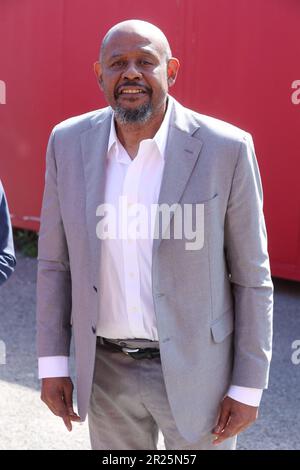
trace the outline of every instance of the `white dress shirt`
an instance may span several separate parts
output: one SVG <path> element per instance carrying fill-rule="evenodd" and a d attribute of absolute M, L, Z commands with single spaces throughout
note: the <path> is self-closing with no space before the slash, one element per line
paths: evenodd
<path fill-rule="evenodd" d="M 164 166 L 165 149 L 167 141 L 169 124 L 172 107 L 172 98 L 169 96 L 169 103 L 163 122 L 153 139 L 141 140 L 136 158 L 132 160 L 116 136 L 114 120 L 112 116 L 107 156 L 107 166 L 105 196 L 105 204 L 109 204 L 114 210 L 116 235 L 111 239 L 112 233 L 106 238 L 101 240 L 101 263 L 100 270 L 99 315 L 97 327 L 97 336 L 119 339 L 140 338 L 158 341 L 158 335 L 152 293 L 152 279 L 151 275 L 152 259 L 153 225 L 151 225 L 151 205 L 157 204 Z M 39 378 L 68 376 L 68 358 L 64 356 L 39 358 Z M 258 406 L 262 395 L 262 390 L 231 385 L 227 395 L 238 401 L 254 406 Z M 132 236 L 124 227 L 134 227 L 137 213 L 129 212 L 137 208 L 136 204 L 141 204 L 147 210 L 148 218 L 148 225 L 147 236 Z M 106 221 L 112 220 L 106 214 Z M 123 232 L 120 238 L 121 226 L 123 226 Z"/>

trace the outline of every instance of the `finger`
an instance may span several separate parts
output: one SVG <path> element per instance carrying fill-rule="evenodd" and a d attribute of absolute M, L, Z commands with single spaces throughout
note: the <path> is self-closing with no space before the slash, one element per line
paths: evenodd
<path fill-rule="evenodd" d="M 58 393 L 51 399 L 47 399 L 45 402 L 50 410 L 51 410 L 53 414 L 62 418 L 68 430 L 72 430 L 69 414 L 67 407 L 65 403 L 64 396 L 59 393 Z"/>
<path fill-rule="evenodd" d="M 79 416 L 75 413 L 73 406 L 73 386 L 69 386 L 71 387 L 65 387 L 63 391 L 63 400 L 67 410 L 70 420 L 75 421 L 79 421 L 81 420 Z"/>
<path fill-rule="evenodd" d="M 69 418 L 70 416 L 71 421 L 77 422 L 81 422 L 81 420 L 80 416 L 75 413 L 74 415 L 73 415 L 69 413 Z"/>
<path fill-rule="evenodd" d="M 68 431 L 71 431 L 72 429 L 71 418 L 70 418 L 68 410 L 64 402 L 64 398 L 62 396 L 61 403 L 61 404 L 55 408 L 57 415 L 61 417 Z"/>
<path fill-rule="evenodd" d="M 65 425 L 69 432 L 73 431 L 72 430 L 72 426 L 70 417 L 68 413 L 66 413 L 66 414 L 62 416 L 63 421 Z"/>
<path fill-rule="evenodd" d="M 54 415 L 59 416 L 61 415 L 57 412 L 57 411 L 51 404 L 47 403 L 46 404 L 47 406 Z"/>
<path fill-rule="evenodd" d="M 78 414 L 76 414 L 74 410 L 73 405 L 72 405 L 65 403 L 68 414 L 69 415 L 71 420 L 74 421 L 80 421 L 81 419 Z"/>
<path fill-rule="evenodd" d="M 228 422 L 230 415 L 230 409 L 227 405 L 226 401 L 223 401 L 221 405 L 221 408 L 217 424 L 213 430 L 213 434 L 219 435 L 218 434 L 222 433 Z"/>
<path fill-rule="evenodd" d="M 216 443 L 216 445 L 222 442 L 230 437 L 234 437 L 234 436 L 239 434 L 244 431 L 251 425 L 249 424 L 246 425 L 242 425 L 238 426 L 238 425 L 233 429 L 229 429 L 227 432 L 227 429 L 222 433 L 215 439 Z"/>
<path fill-rule="evenodd" d="M 59 393 L 51 397 L 46 399 L 43 399 L 44 402 L 52 412 L 54 415 L 62 417 L 63 414 L 67 412 L 66 406 L 65 406 L 62 395 Z"/>
<path fill-rule="evenodd" d="M 72 408 L 72 406 L 69 410 L 65 404 L 64 397 L 60 395 L 53 398 L 55 399 L 49 400 L 51 399 L 44 400 L 44 401 L 53 414 L 59 417 L 61 417 L 68 431 L 72 431 L 72 426 L 71 421 L 75 421 L 79 422 L 81 421 L 80 417 L 76 414 Z"/>
<path fill-rule="evenodd" d="M 81 423 L 82 423 L 82 421 L 80 417 L 79 416 L 75 416 L 77 417 L 70 416 L 70 420 L 74 422 Z"/>
<path fill-rule="evenodd" d="M 65 425 L 69 432 L 73 431 L 72 430 L 72 426 L 71 419 L 70 415 L 74 414 L 75 415 L 73 408 L 72 402 L 72 398 L 73 386 L 68 386 L 68 385 L 63 387 L 61 401 L 62 409 L 61 407 L 62 412 L 61 416 Z"/>
<path fill-rule="evenodd" d="M 72 431 L 71 417 L 69 415 L 65 406 L 65 404 L 62 409 L 62 407 L 54 406 L 49 403 L 47 405 L 50 410 L 51 410 L 53 414 L 59 417 L 61 417 L 68 431 Z"/>
<path fill-rule="evenodd" d="M 223 432 L 217 437 L 216 438 L 213 443 L 214 445 L 218 445 L 227 439 L 233 437 L 240 432 L 243 428 L 243 427 L 240 422 L 231 417 L 231 418 L 228 423 Z"/>
<path fill-rule="evenodd" d="M 73 387 L 72 385 L 68 385 L 63 388 L 63 396 L 64 402 L 68 410 L 72 410 L 74 414 L 73 405 Z"/>

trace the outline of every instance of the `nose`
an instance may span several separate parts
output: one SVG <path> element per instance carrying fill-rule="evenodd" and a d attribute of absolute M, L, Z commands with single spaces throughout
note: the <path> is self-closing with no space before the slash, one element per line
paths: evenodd
<path fill-rule="evenodd" d="M 123 79 L 132 80 L 137 80 L 141 79 L 142 75 L 142 74 L 138 69 L 134 63 L 135 62 L 129 62 L 127 67 L 124 71 L 122 75 L 123 75 Z"/>

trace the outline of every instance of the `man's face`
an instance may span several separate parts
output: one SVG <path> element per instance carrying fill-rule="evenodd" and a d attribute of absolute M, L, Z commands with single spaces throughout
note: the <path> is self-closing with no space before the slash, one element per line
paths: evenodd
<path fill-rule="evenodd" d="M 145 122 L 149 117 L 157 115 L 164 109 L 169 85 L 176 81 L 172 77 L 172 59 L 168 62 L 166 53 L 157 41 L 146 38 L 134 32 L 123 32 L 119 31 L 112 34 L 105 45 L 102 56 L 101 63 L 97 62 L 95 68 L 101 87 L 108 102 L 118 115 L 125 117 L 124 122 Z"/>

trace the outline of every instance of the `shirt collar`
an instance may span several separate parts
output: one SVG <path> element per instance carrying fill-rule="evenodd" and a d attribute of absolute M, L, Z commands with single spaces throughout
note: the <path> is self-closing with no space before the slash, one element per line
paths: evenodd
<path fill-rule="evenodd" d="M 160 127 L 152 140 L 155 141 L 161 155 L 164 159 L 169 127 L 172 107 L 173 107 L 173 102 L 172 97 L 168 96 L 167 109 L 162 123 Z M 114 146 L 116 150 L 116 157 L 118 161 L 119 152 L 121 144 L 117 136 L 115 127 L 114 118 L 114 113 L 112 113 L 110 131 L 108 145 L 108 156 L 111 152 L 110 151 Z"/>

